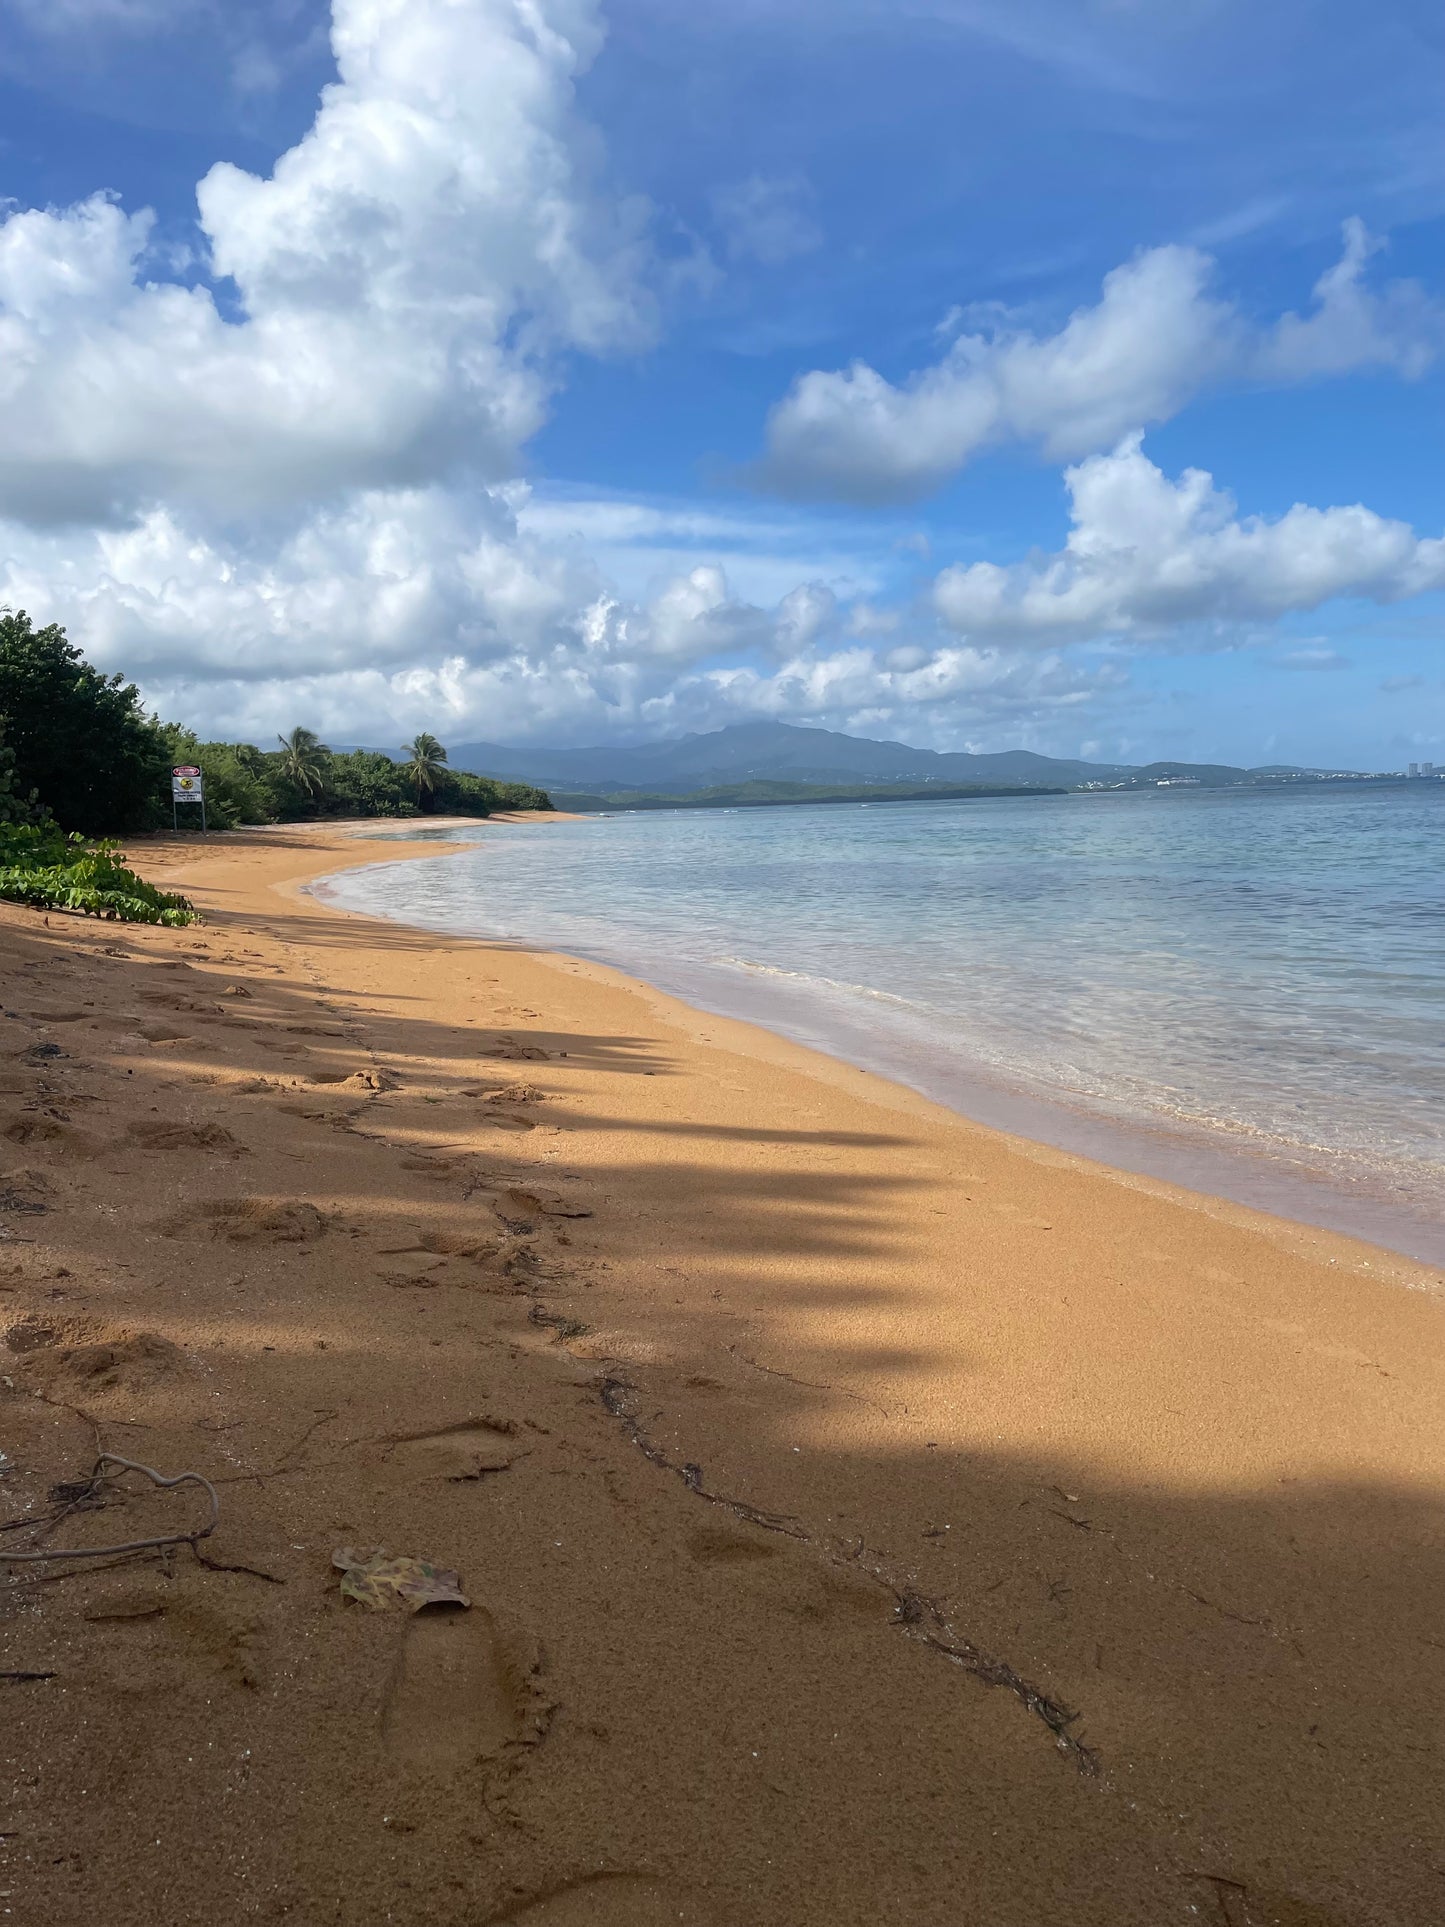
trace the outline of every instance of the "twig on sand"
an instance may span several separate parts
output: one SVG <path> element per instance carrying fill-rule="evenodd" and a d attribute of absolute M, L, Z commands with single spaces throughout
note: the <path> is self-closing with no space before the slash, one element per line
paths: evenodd
<path fill-rule="evenodd" d="M 192 1483 L 202 1486 L 210 1498 L 210 1515 L 206 1523 L 189 1531 L 96 1547 L 11 1551 L 0 1549 L 0 1563 L 42 1562 L 111 1558 L 184 1544 L 194 1544 L 214 1532 L 219 1521 L 219 1498 L 214 1485 L 200 1474 L 190 1471 L 169 1477 L 143 1464 L 106 1452 L 100 1452 L 83 1496 L 92 1496 L 109 1475 L 106 1468 L 112 1466 L 121 1470 L 141 1473 L 160 1489 Z M 79 1495 L 66 1508 L 67 1512 L 82 1501 Z"/>
<path fill-rule="evenodd" d="M 234 1573 L 250 1576 L 272 1584 L 283 1585 L 287 1583 L 285 1577 L 245 1563 L 219 1561 L 206 1556 L 194 1543 L 191 1550 L 198 1563 L 208 1571 Z"/>
<path fill-rule="evenodd" d="M 1082 1716 L 1025 1679 L 1011 1667 L 953 1631 L 941 1607 L 909 1586 L 896 1584 L 881 1567 L 870 1563 L 863 1545 L 848 1550 L 816 1537 L 797 1521 L 767 1512 L 731 1497 L 706 1490 L 701 1466 L 675 1461 L 649 1434 L 633 1406 L 635 1387 L 614 1372 L 603 1377 L 598 1388 L 603 1408 L 622 1425 L 628 1437 L 651 1463 L 676 1475 L 693 1494 L 757 1526 L 804 1542 L 832 1563 L 852 1565 L 894 1597 L 893 1624 L 985 1685 L 1010 1692 L 1052 1735 L 1059 1750 L 1084 1776 L 1095 1777 L 1101 1768 L 1096 1750 L 1071 1731 Z"/>

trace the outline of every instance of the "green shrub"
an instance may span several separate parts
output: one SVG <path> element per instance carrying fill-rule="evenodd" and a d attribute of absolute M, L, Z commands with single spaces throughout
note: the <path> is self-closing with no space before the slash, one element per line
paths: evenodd
<path fill-rule="evenodd" d="M 552 806 L 546 792 L 524 783 L 505 781 L 454 769 L 444 771 L 434 788 L 434 806 L 437 812 L 484 817 L 498 809 L 547 809 Z"/>
<path fill-rule="evenodd" d="M 178 725 L 161 725 L 171 766 L 191 764 L 201 768 L 204 782 L 207 828 L 224 829 L 270 822 L 275 816 L 274 803 L 266 781 L 265 758 L 253 745 L 202 741 L 192 732 Z M 181 819 L 182 827 L 199 829 L 201 812 L 190 805 Z"/>
<path fill-rule="evenodd" d="M 14 825 L 41 824 L 49 820 L 50 813 L 39 802 L 38 792 L 32 787 L 28 793 L 16 793 L 15 753 L 5 741 L 4 718 L 0 715 L 0 824 Z"/>
<path fill-rule="evenodd" d="M 205 812 L 190 808 L 180 814 L 179 827 L 197 829 L 356 816 L 403 817 L 448 813 L 484 817 L 497 808 L 548 808 L 546 793 L 527 784 L 500 781 L 449 767 L 444 746 L 425 732 L 402 752 L 403 762 L 376 750 L 331 751 L 311 729 L 298 725 L 269 752 L 249 743 L 202 741 L 192 730 L 146 714 L 137 687 L 93 668 L 57 623 L 36 628 L 27 613 L 0 606 L 0 826 L 56 821 L 61 829 L 93 836 L 172 827 L 170 769 L 181 764 L 196 764 L 204 774 Z M 76 868 L 58 858 L 54 864 L 8 864 L 32 877 L 25 900 L 35 900 L 37 868 Z M 73 888 L 124 891 L 114 878 L 103 885 L 74 881 Z"/>
<path fill-rule="evenodd" d="M 64 828 L 95 834 L 158 827 L 168 819 L 169 764 L 162 729 L 143 709 L 138 691 L 118 674 L 104 675 L 89 664 L 57 623 L 36 629 L 26 612 L 0 608 L 0 715 L 5 719 L 6 745 L 14 752 L 13 783 L 23 796 L 33 791 Z"/>
<path fill-rule="evenodd" d="M 199 921 L 198 914 L 184 897 L 159 890 L 124 865 L 123 855 L 112 842 L 89 843 L 77 833 L 66 834 L 55 826 L 0 825 L 0 898 L 43 909 L 63 910 L 115 920 L 177 927 Z"/>

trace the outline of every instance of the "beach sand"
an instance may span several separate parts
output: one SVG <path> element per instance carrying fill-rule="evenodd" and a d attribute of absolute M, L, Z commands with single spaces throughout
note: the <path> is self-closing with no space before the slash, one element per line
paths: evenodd
<path fill-rule="evenodd" d="M 364 861 L 432 853 L 329 826 L 135 844 L 138 867 L 195 898 L 207 923 L 174 933 L 0 909 L 0 1524 L 56 1510 L 101 1449 L 215 1483 L 221 1523 L 200 1547 L 84 1565 L 0 1565 L 0 1920 L 35 1927 L 297 1922 L 364 1927 L 1167 1927 L 1414 1927 L 1445 1919 L 1442 1279 L 1402 1258 L 987 1132 L 897 1087 L 583 963 L 368 921 L 304 894 L 304 880 Z M 376 1613 L 340 1596 L 334 1550 L 379 1546 L 459 1570 L 471 1607 Z M 207 1513 L 200 1487 L 153 1492 L 134 1476 L 58 1520 L 49 1544 L 106 1545 L 183 1529 Z"/>

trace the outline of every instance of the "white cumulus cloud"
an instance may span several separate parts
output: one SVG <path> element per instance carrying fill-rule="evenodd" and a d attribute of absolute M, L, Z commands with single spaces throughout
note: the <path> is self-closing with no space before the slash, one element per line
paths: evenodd
<path fill-rule="evenodd" d="M 763 716 L 866 729 L 909 717 L 911 734 L 1003 719 L 1021 725 L 1118 689 L 1116 667 L 1072 664 L 1053 654 L 938 639 L 936 623 L 923 622 L 919 641 L 899 645 L 889 624 L 874 642 L 849 638 L 845 612 L 827 585 L 802 582 L 768 606 L 739 597 L 719 562 L 696 562 L 642 600 L 623 597 L 581 551 L 526 532 L 524 490 L 434 488 L 357 492 L 268 540 L 203 532 L 158 507 L 122 529 L 0 529 L 0 600 L 64 622 L 100 667 L 133 676 L 160 711 L 217 735 L 263 739 L 301 719 L 330 737 L 388 745 L 424 726 L 456 740 L 627 739 Z"/>
<path fill-rule="evenodd" d="M 860 360 L 845 370 L 807 372 L 770 414 L 759 477 L 781 494 L 866 502 L 909 500 L 930 492 L 987 446 L 1014 440 L 1035 444 L 1050 458 L 1068 460 L 1106 448 L 1130 431 L 1169 419 L 1203 389 L 1224 382 L 1293 382 L 1375 365 L 1418 376 L 1445 344 L 1445 313 L 1412 282 L 1393 282 L 1378 292 L 1365 285 L 1366 264 L 1379 245 L 1356 219 L 1345 224 L 1343 257 L 1315 285 L 1313 307 L 1261 329 L 1211 289 L 1214 261 L 1199 249 L 1172 245 L 1147 250 L 1106 275 L 1098 302 L 1079 309 L 1052 335 L 1002 328 L 959 336 L 940 360 L 897 385 Z"/>
<path fill-rule="evenodd" d="M 1345 596 L 1391 602 L 1445 586 L 1445 538 L 1420 538 L 1409 526 L 1356 505 L 1321 509 L 1297 504 L 1279 518 L 1238 517 L 1233 500 L 1203 471 L 1189 468 L 1174 483 L 1146 458 L 1136 434 L 1109 454 L 1092 457 L 1065 472 L 1072 501 L 1072 526 L 1063 550 L 1009 568 L 986 562 L 944 570 L 934 582 L 934 606 L 949 627 L 968 636 L 1035 646 L 1113 636 L 1158 638 L 1186 625 L 1209 621 L 1271 620 Z"/>
<path fill-rule="evenodd" d="M 332 37 L 340 79 L 324 92 L 313 127 L 264 180 L 221 162 L 198 185 L 198 209 L 210 266 L 221 287 L 174 285 L 148 259 L 153 220 L 100 195 L 67 210 L 20 210 L 0 224 L 0 512 L 31 521 L 116 518 L 164 499 L 235 513 L 350 487 L 424 483 L 461 469 L 496 478 L 514 472 L 519 446 L 540 425 L 549 392 L 549 355 L 562 346 L 595 350 L 637 339 L 647 325 L 634 216 L 592 191 L 588 139 L 574 112 L 573 81 L 599 44 L 591 0 L 334 0 Z"/>
<path fill-rule="evenodd" d="M 573 93 L 601 38 L 595 0 L 332 0 L 337 81 L 323 92 L 311 128 L 265 177 L 219 162 L 198 185 L 198 277 L 184 286 L 156 247 L 154 218 L 99 192 L 71 207 L 5 211 L 0 228 L 0 601 L 61 622 L 99 666 L 133 677 L 159 711 L 211 734 L 260 738 L 303 721 L 333 739 L 395 743 L 420 727 L 460 740 L 619 740 L 765 716 L 939 742 L 1006 727 L 1012 740 L 1126 694 L 1120 662 L 1065 653 L 1079 639 L 1164 634 L 1202 618 L 1262 620 L 1342 594 L 1395 598 L 1442 582 L 1441 548 L 1362 508 L 1296 509 L 1274 522 L 1242 520 L 1205 475 L 1164 478 L 1122 434 L 1178 410 L 1204 380 L 1303 378 L 1378 361 L 1415 373 L 1433 351 L 1435 313 L 1409 285 L 1369 286 L 1370 238 L 1358 227 L 1306 311 L 1260 330 L 1211 290 L 1208 258 L 1187 248 L 1153 250 L 1114 272 L 1098 301 L 1049 337 L 998 329 L 957 339 L 937 366 L 898 388 L 868 369 L 807 376 L 771 424 L 779 472 L 862 498 L 914 492 L 990 442 L 1013 435 L 1069 460 L 1075 525 L 1063 552 L 1010 569 L 983 563 L 944 571 L 917 605 L 899 591 L 929 546 L 906 523 L 536 490 L 518 480 L 523 446 L 542 421 L 572 354 L 621 351 L 650 337 L 655 281 L 643 210 L 606 190 L 603 158 Z M 778 262 L 815 244 L 803 184 L 750 178 L 718 203 L 736 254 Z M 137 20 L 152 0 L 62 0 Z"/>

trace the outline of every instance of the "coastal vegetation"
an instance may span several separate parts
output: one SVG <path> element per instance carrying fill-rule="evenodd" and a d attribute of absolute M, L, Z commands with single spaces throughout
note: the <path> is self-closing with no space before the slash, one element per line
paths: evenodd
<path fill-rule="evenodd" d="M 44 825 L 94 838 L 171 826 L 170 771 L 177 764 L 192 763 L 202 771 L 208 823 L 218 828 L 329 817 L 405 816 L 443 812 L 483 817 L 499 808 L 548 808 L 547 794 L 531 784 L 497 780 L 448 767 L 446 750 L 434 736 L 422 733 L 394 758 L 373 749 L 334 752 L 307 726 L 292 728 L 268 752 L 249 742 L 201 740 L 193 731 L 147 712 L 136 685 L 94 669 L 58 623 L 36 627 L 26 611 L 0 610 L 0 823 Z"/>
<path fill-rule="evenodd" d="M 125 865 L 124 858 L 112 842 L 89 843 L 80 833 L 66 833 L 53 824 L 41 825 L 0 825 L 0 898 L 45 910 L 56 909 L 120 921 L 179 926 L 199 920 L 185 897 L 158 890 Z"/>
<path fill-rule="evenodd" d="M 421 735 L 393 758 L 375 749 L 332 750 L 309 729 L 289 731 L 276 751 L 263 751 L 250 744 L 206 741 L 175 725 L 161 726 L 167 747 L 166 766 L 188 762 L 202 770 L 208 816 L 212 827 L 230 828 L 250 824 L 355 817 L 411 818 L 441 813 L 483 818 L 500 809 L 545 809 L 553 806 L 547 792 L 531 784 L 493 779 L 448 767 L 446 751 L 434 736 Z M 171 821 L 168 800 L 159 821 Z"/>
<path fill-rule="evenodd" d="M 13 794 L 26 799 L 14 812 L 20 820 L 53 822 L 62 830 L 98 834 L 142 828 L 153 818 L 159 823 L 168 791 L 170 761 L 163 729 L 144 712 L 137 689 L 118 675 L 105 676 L 88 663 L 57 623 L 35 629 L 26 613 L 0 610 L 0 711 L 7 748 L 12 755 Z"/>
<path fill-rule="evenodd" d="M 324 793 L 325 759 L 330 753 L 315 732 L 303 727 L 295 727 L 287 735 L 277 735 L 282 751 L 281 774 L 309 797 Z"/>
<path fill-rule="evenodd" d="M 406 774 L 414 781 L 417 805 L 420 809 L 424 798 L 435 795 L 438 780 L 446 774 L 447 751 L 434 736 L 422 732 L 407 747 L 408 760 L 404 767 Z"/>
<path fill-rule="evenodd" d="M 422 733 L 395 760 L 376 750 L 333 753 L 314 730 L 298 725 L 267 752 L 248 742 L 202 741 L 194 732 L 146 712 L 137 686 L 94 669 L 58 623 L 36 627 L 26 612 L 0 609 L 0 897 L 28 905 L 141 922 L 180 925 L 195 915 L 184 898 L 156 890 L 127 865 L 112 836 L 171 827 L 170 770 L 192 763 L 202 771 L 208 825 L 214 829 L 328 817 L 402 817 L 441 812 L 484 817 L 499 808 L 547 808 L 548 795 L 530 784 L 494 780 L 448 767 L 446 750 L 434 736 Z"/>

